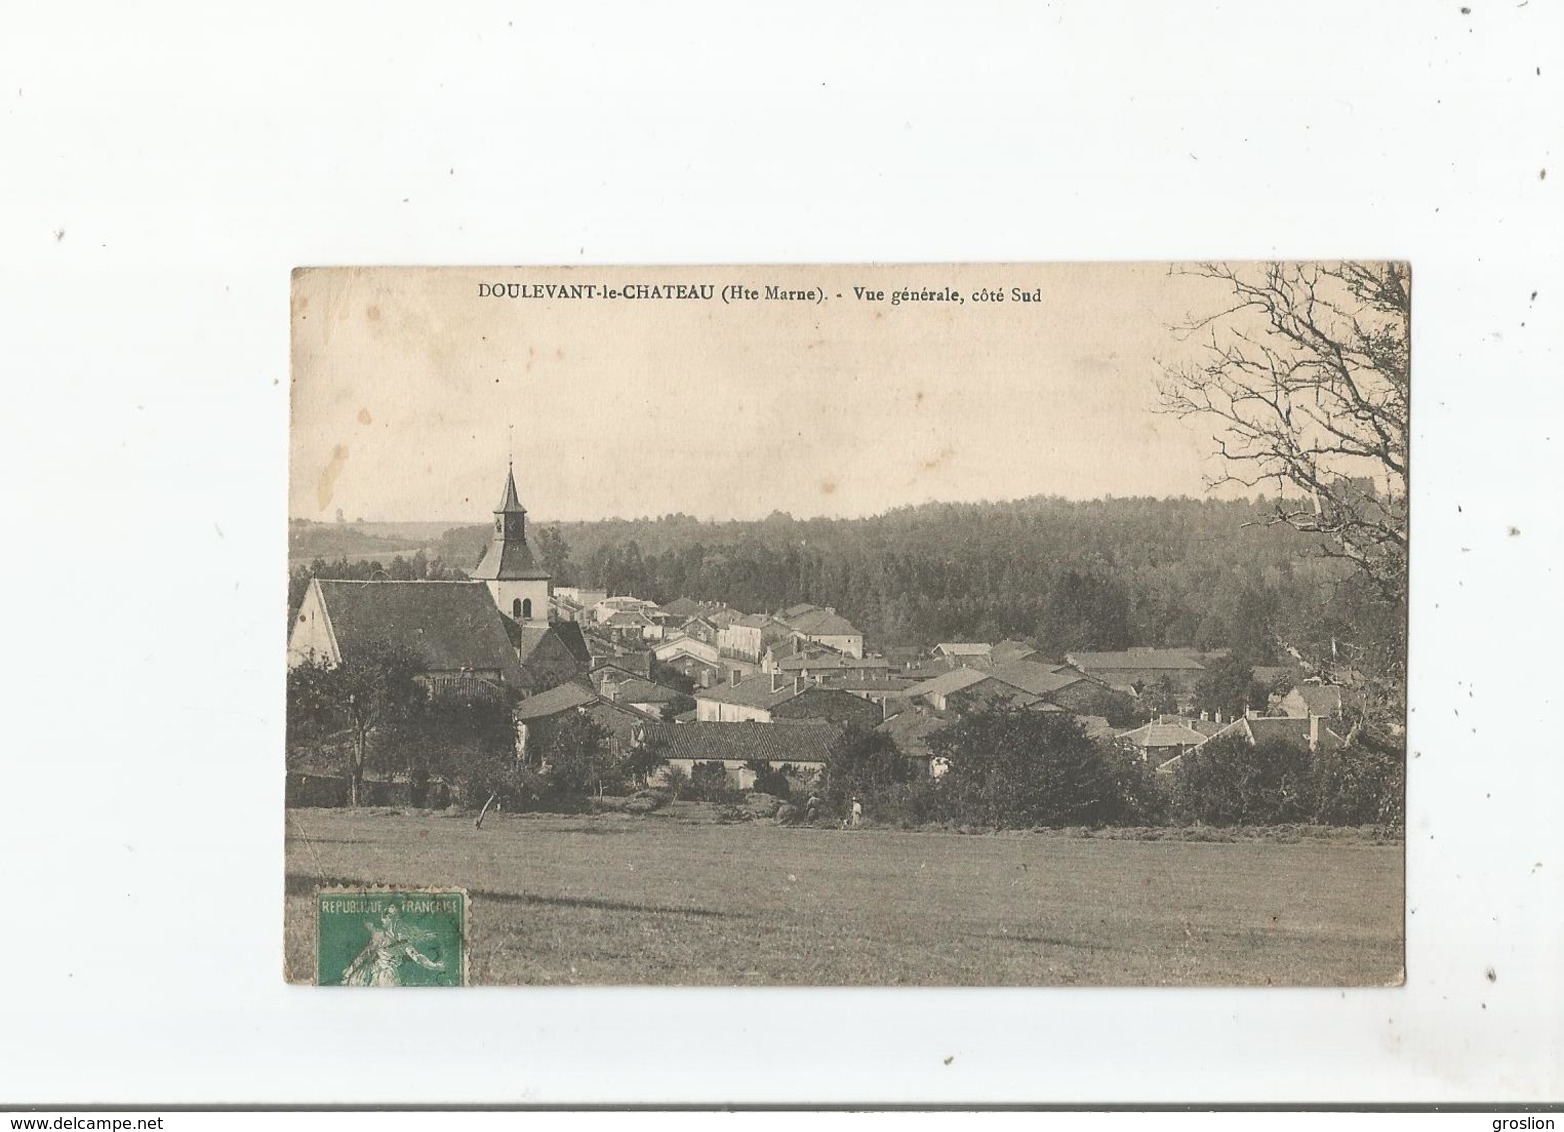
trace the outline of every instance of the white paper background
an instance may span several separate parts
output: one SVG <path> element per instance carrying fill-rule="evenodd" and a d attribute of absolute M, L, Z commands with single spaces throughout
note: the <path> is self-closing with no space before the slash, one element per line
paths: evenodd
<path fill-rule="evenodd" d="M 1559 491 L 1564 212 L 1558 163 L 1564 132 L 1564 18 L 1557 3 L 1308 4 L 789 5 L 558 6 L 481 4 L 57 5 L 8 10 L 0 40 L 0 356 L 11 393 L 0 442 L 7 502 L 4 817 L 0 822 L 0 1101 L 1244 1101 L 1564 1099 L 1564 872 Z M 1381 991 L 480 991 L 457 995 L 323 995 L 281 983 L 281 750 L 288 271 L 298 264 L 1033 260 L 1343 256 L 1409 257 L 1415 272 L 1414 646 L 1407 988 Z"/>

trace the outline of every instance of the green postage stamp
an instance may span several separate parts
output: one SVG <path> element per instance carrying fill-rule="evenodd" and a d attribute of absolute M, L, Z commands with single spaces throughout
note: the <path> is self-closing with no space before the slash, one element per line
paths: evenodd
<path fill-rule="evenodd" d="M 470 902 L 464 889 L 331 888 L 317 891 L 316 983 L 325 986 L 467 986 L 470 936 Z"/>

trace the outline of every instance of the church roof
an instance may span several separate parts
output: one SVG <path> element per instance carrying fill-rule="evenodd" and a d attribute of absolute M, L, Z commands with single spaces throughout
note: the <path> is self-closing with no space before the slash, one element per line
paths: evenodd
<path fill-rule="evenodd" d="M 355 581 L 316 579 L 341 659 L 348 662 L 363 654 L 377 642 L 384 641 L 412 647 L 422 654 L 429 671 L 436 673 L 469 670 L 499 670 L 508 684 L 520 679 L 520 664 L 487 588 L 479 582 L 422 581 Z"/>
<path fill-rule="evenodd" d="M 537 561 L 530 546 L 524 538 L 506 540 L 497 538 L 491 541 L 480 563 L 470 574 L 471 578 L 479 580 L 546 580 L 552 576 Z"/>
<path fill-rule="evenodd" d="M 496 513 L 517 512 L 525 512 L 525 509 L 520 502 L 514 479 L 513 470 L 508 470 L 504 492 L 501 502 L 495 509 Z"/>

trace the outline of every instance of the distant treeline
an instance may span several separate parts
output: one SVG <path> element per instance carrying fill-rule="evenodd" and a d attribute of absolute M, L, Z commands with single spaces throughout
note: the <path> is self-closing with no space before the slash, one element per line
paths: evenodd
<path fill-rule="evenodd" d="M 1324 639 L 1362 622 L 1363 612 L 1340 564 L 1321 560 L 1311 537 L 1266 522 L 1274 505 L 1263 499 L 1234 501 L 1128 498 L 1079 502 L 1035 496 L 1014 502 L 918 505 L 859 520 L 795 519 L 779 512 L 761 521 L 703 522 L 682 514 L 632 520 L 547 524 L 533 528 L 533 541 L 559 585 L 582 585 L 664 601 L 682 596 L 723 601 L 744 611 L 774 611 L 802 601 L 835 608 L 881 645 L 927 645 L 943 640 L 1025 638 L 1051 656 L 1078 649 L 1124 647 L 1131 644 L 1234 648 L 1263 659 L 1278 640 Z M 439 546 L 446 563 L 474 565 L 489 535 L 487 526 L 450 529 Z"/>

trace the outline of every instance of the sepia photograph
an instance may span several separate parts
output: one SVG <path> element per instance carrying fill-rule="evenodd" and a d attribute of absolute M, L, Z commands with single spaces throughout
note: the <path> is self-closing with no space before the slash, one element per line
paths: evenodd
<path fill-rule="evenodd" d="M 1403 262 L 522 269 L 300 269 L 293 279 L 286 743 L 286 976 L 293 981 L 346 985 L 520 984 L 896 986 L 1388 986 L 1403 979 L 1410 272 Z M 406 891 L 465 892 L 471 924 L 428 956 Z"/>

